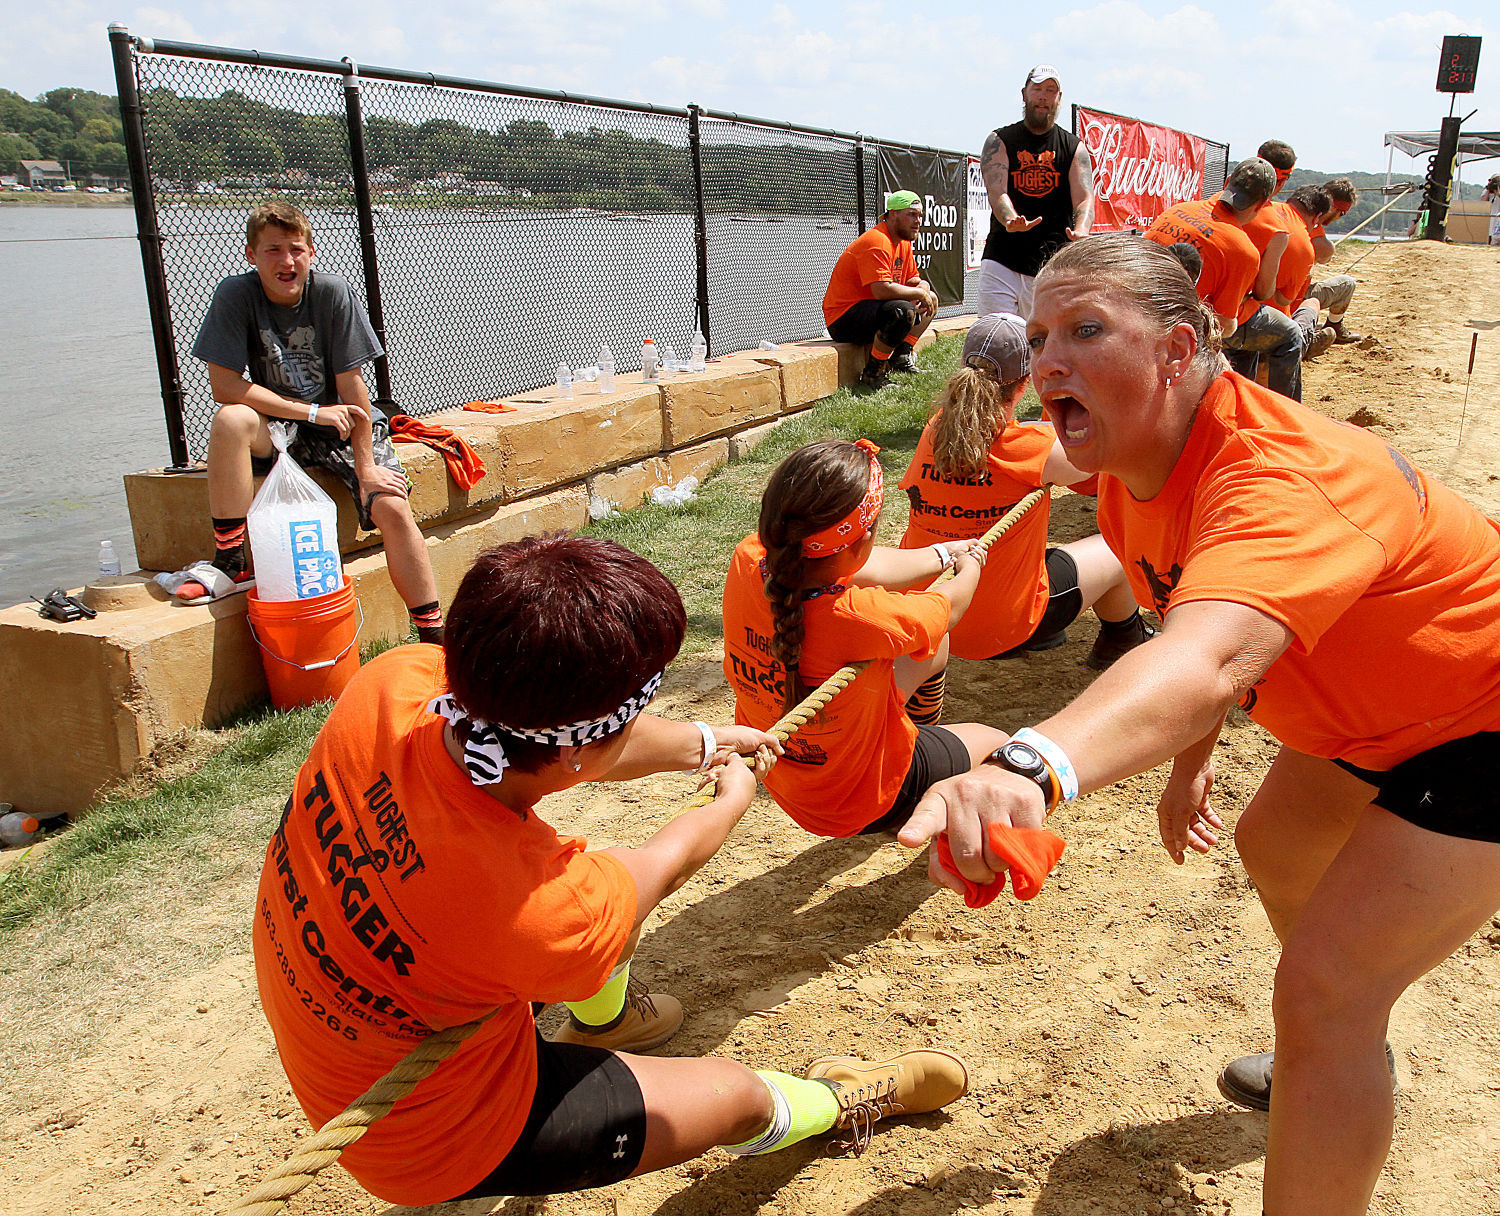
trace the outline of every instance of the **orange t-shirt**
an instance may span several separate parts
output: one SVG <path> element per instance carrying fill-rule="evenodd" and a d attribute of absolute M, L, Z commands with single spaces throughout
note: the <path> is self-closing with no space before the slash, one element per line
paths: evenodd
<path fill-rule="evenodd" d="M 925 427 L 908 470 L 899 485 L 911 499 L 910 521 L 900 546 L 912 548 L 982 535 L 1025 495 L 1043 485 L 1044 466 L 1057 438 L 1051 424 L 1022 424 L 1003 427 L 990 449 L 985 473 L 974 479 L 944 479 L 932 465 L 936 418 Z M 1044 567 L 1051 504 L 1044 496 L 989 551 L 976 593 L 963 617 L 950 629 L 950 652 L 964 659 L 988 659 L 1028 639 L 1046 611 L 1049 590 Z"/>
<path fill-rule="evenodd" d="M 536 1033 L 529 1003 L 584 999 L 605 983 L 632 931 L 637 902 L 633 880 L 616 858 L 586 851 L 583 839 L 560 837 L 534 814 L 508 808 L 475 787 L 443 746 L 443 719 L 425 709 L 429 699 L 446 691 L 441 649 L 412 644 L 389 651 L 365 666 L 349 684 L 315 741 L 270 843 L 258 893 L 253 938 L 259 995 L 294 1092 L 311 1122 L 319 1128 L 433 1032 L 496 1012 L 459 1050 L 344 1153 L 340 1161 L 365 1188 L 387 1202 L 417 1207 L 448 1199 L 476 1185 L 502 1161 L 524 1126 L 536 1088 Z"/>
<path fill-rule="evenodd" d="M 1213 199 L 1199 199 L 1178 204 L 1165 210 L 1144 233 L 1147 238 L 1165 246 L 1184 241 L 1193 244 L 1199 251 L 1204 265 L 1197 286 L 1199 297 L 1209 304 L 1219 316 L 1240 316 L 1259 269 L 1259 255 L 1246 233 L 1235 223 L 1230 209 Z"/>
<path fill-rule="evenodd" d="M 1137 502 L 1118 478 L 1101 477 L 1098 521 L 1111 549 L 1119 555 L 1139 603 L 1165 614 L 1184 602 L 1218 600 L 1250 606 L 1280 621 L 1294 640 L 1241 703 L 1256 721 L 1294 750 L 1382 771 L 1443 742 L 1500 727 L 1500 533 L 1497 526 L 1369 431 L 1334 421 L 1230 372 L 1212 383 L 1197 413 L 1189 439 L 1161 493 Z"/>
<path fill-rule="evenodd" d="M 873 298 L 869 286 L 880 281 L 909 286 L 921 279 L 910 241 L 895 241 L 884 221 L 857 237 L 844 251 L 835 264 L 823 302 L 824 323 L 830 325 L 857 303 Z"/>
<path fill-rule="evenodd" d="M 1287 305 L 1270 301 L 1273 306 L 1290 315 L 1305 297 L 1311 270 L 1315 263 L 1315 254 L 1307 220 L 1290 204 L 1272 203 L 1282 211 L 1285 228 L 1289 236 L 1289 242 L 1281 260 L 1276 283 L 1276 291 L 1290 301 Z"/>
<path fill-rule="evenodd" d="M 805 600 L 800 676 L 811 689 L 845 665 L 867 659 L 871 664 L 815 718 L 788 739 L 785 752 L 764 782 L 778 804 L 802 827 L 821 836 L 852 837 L 891 809 L 909 768 L 917 736 L 894 680 L 893 659 L 904 654 L 923 660 L 935 654 L 949 625 L 949 601 L 940 592 L 898 592 L 850 586 Z M 723 595 L 724 672 L 736 695 L 736 722 L 765 730 L 781 716 L 785 671 L 771 656 L 772 617 L 761 566 L 766 551 L 754 534 L 736 546 Z"/>

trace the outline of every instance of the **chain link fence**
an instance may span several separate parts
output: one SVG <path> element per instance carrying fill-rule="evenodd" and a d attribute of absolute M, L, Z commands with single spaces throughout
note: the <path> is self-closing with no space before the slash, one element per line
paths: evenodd
<path fill-rule="evenodd" d="M 715 354 L 822 335 L 821 301 L 834 260 L 880 213 L 878 140 L 689 108 L 673 109 L 315 60 L 133 38 L 119 25 L 111 34 L 173 461 L 179 467 L 204 454 L 214 406 L 204 365 L 189 354 L 218 282 L 246 270 L 244 218 L 268 196 L 289 199 L 307 213 L 314 231 L 315 271 L 345 277 L 367 311 L 388 353 L 364 371 L 377 401 L 414 416 L 551 383 L 559 365 L 591 366 L 607 344 L 619 372 L 638 370 L 645 336 L 686 358 L 695 328 L 702 328 Z M 973 311 L 978 273 L 964 276 L 964 302 L 946 305 L 940 316 Z M 1211 143 L 1209 178 L 1222 182 L 1227 147 Z"/>

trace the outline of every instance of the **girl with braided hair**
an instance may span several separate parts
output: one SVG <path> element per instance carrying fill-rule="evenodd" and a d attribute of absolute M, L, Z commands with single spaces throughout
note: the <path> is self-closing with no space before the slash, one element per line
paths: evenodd
<path fill-rule="evenodd" d="M 1093 479 L 1070 464 L 1051 424 L 1017 423 L 1014 412 L 1030 380 L 1031 358 L 1023 319 L 999 312 L 980 318 L 968 331 L 961 366 L 938 399 L 901 485 L 911 499 L 911 515 L 901 547 L 920 549 L 989 528 L 1032 490 L 1055 483 L 1092 493 Z M 1120 562 L 1098 533 L 1060 547 L 1048 547 L 1049 501 L 1045 496 L 990 548 L 973 607 L 951 628 L 950 653 L 966 659 L 1005 659 L 1064 645 L 1067 626 L 1091 606 L 1100 619 L 1100 631 L 1085 664 L 1102 671 L 1128 651 L 1156 634 L 1137 609 Z"/>
<path fill-rule="evenodd" d="M 975 723 L 938 727 L 949 628 L 970 605 L 984 560 L 973 538 L 913 551 L 874 545 L 874 531 L 883 501 L 883 476 L 875 445 L 864 440 L 816 442 L 791 454 L 775 470 L 763 495 L 758 530 L 736 548 L 724 591 L 725 673 L 737 696 L 736 721 L 763 730 L 846 663 L 868 661 L 869 665 L 831 704 L 787 741 L 785 754 L 764 781 L 779 805 L 809 832 L 839 837 L 896 829 L 931 782 L 968 770 L 1007 740 L 1003 732 Z M 907 590 L 954 564 L 956 577 L 929 590 Z"/>

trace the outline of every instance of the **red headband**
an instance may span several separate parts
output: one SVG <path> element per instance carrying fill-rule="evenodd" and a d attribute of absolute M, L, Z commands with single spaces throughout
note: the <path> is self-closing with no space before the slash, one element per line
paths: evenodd
<path fill-rule="evenodd" d="M 824 558 L 840 552 L 858 542 L 870 530 L 879 514 L 883 503 L 883 470 L 877 458 L 880 449 L 867 439 L 859 439 L 854 445 L 869 457 L 870 471 L 868 489 L 859 504 L 839 521 L 805 538 L 802 543 L 803 557 L 811 559 Z"/>

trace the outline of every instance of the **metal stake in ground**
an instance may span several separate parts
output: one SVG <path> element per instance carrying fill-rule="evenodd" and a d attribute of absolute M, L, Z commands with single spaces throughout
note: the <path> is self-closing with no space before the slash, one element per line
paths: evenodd
<path fill-rule="evenodd" d="M 1467 368 L 1465 392 L 1458 439 L 1459 446 L 1461 445 L 1466 414 L 1467 402 L 1477 348 L 1478 331 L 1471 336 L 1471 348 Z"/>

